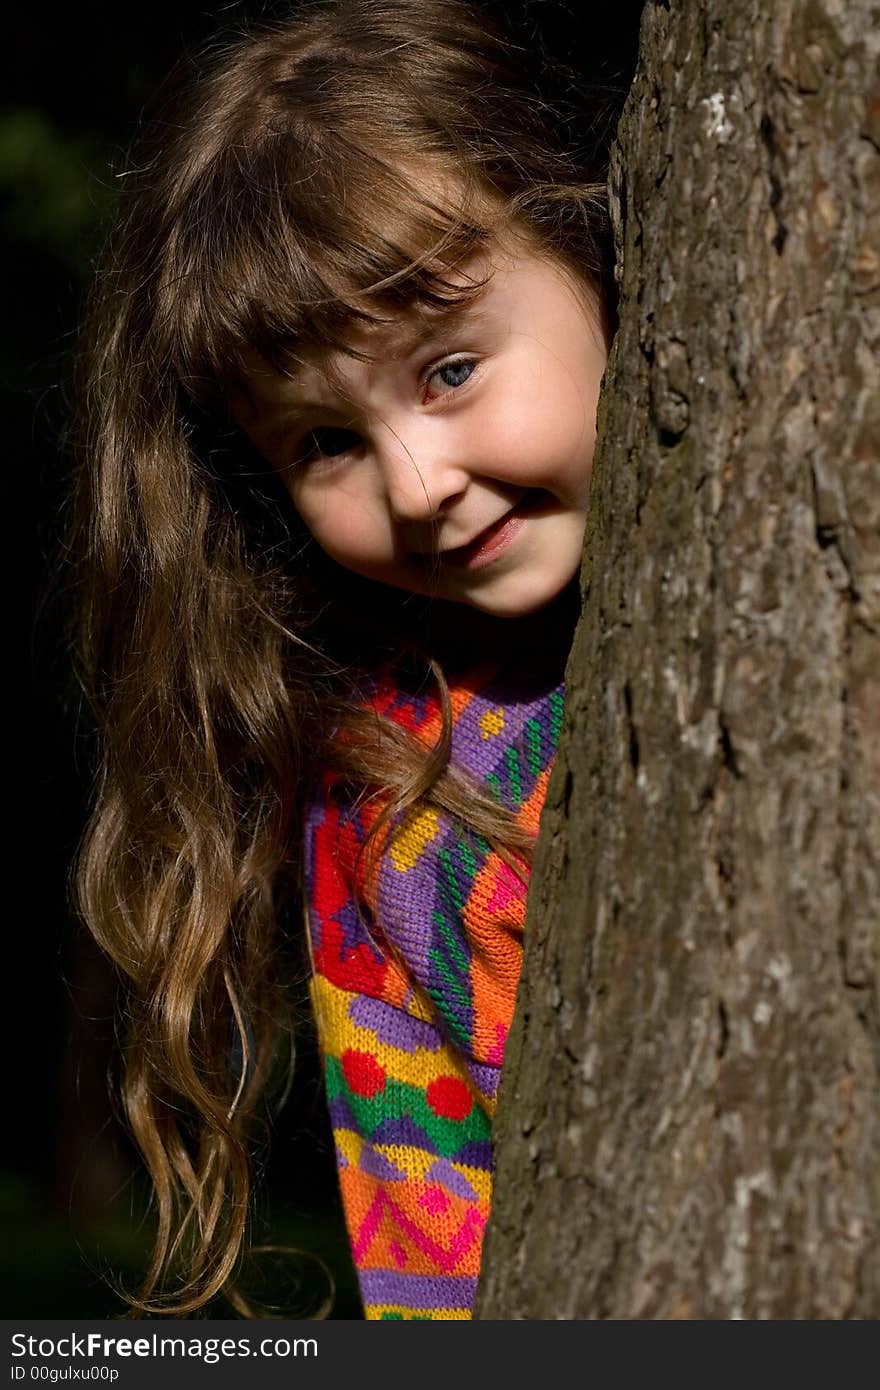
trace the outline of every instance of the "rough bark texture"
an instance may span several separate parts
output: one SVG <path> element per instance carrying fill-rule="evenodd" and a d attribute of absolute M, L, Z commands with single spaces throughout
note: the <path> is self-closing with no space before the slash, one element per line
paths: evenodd
<path fill-rule="evenodd" d="M 566 726 L 546 808 L 530 900 L 524 975 L 505 1067 L 497 1132 L 498 1175 L 478 1307 L 482 1318 L 831 1318 L 880 1316 L 880 470 L 880 235 L 880 10 L 871 0 L 684 0 L 645 7 L 638 74 L 623 118 L 612 170 L 619 255 L 623 267 L 621 328 L 606 383 L 583 573 L 584 613 L 569 665 Z"/>

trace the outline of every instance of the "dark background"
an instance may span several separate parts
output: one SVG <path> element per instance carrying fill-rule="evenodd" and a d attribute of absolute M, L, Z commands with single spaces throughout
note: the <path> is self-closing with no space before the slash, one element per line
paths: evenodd
<path fill-rule="evenodd" d="M 85 723 L 77 718 L 53 585 L 69 464 L 64 438 L 70 407 L 70 367 L 82 297 L 113 208 L 116 187 L 143 108 L 182 50 L 199 50 L 211 35 L 287 12 L 281 4 L 234 3 L 213 8 L 153 0 L 130 10 L 109 2 L 69 6 L 53 15 L 36 5 L 14 11 L 7 26 L 9 70 L 0 115 L 0 215 L 4 237 L 5 327 L 0 348 L 4 410 L 3 516 L 9 642 L 5 662 L 7 877 L 5 904 L 8 1085 L 0 1189 L 6 1235 L 0 1311 L 4 1317 L 96 1317 L 125 1313 L 108 1277 L 135 1288 L 151 1245 L 147 1187 L 109 1097 L 113 1057 L 113 976 L 68 907 L 68 872 L 86 818 L 90 772 Z M 314 1253 L 329 1265 L 336 1285 L 333 1317 L 361 1317 L 336 1190 L 332 1139 L 322 1102 L 313 1041 L 304 1027 L 295 1089 L 277 1127 L 254 1236 Z M 574 10 L 556 0 L 522 0 L 506 7 L 539 29 L 547 45 L 623 95 L 634 65 L 641 0 L 587 4 Z M 308 1315 L 328 1290 L 317 1262 L 290 1255 L 270 1270 L 271 1301 L 286 1315 Z M 230 1316 L 221 1299 L 211 1314 Z"/>

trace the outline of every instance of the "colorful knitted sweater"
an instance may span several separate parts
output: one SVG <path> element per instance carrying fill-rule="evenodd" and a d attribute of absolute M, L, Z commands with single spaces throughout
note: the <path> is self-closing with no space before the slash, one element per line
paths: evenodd
<path fill-rule="evenodd" d="M 422 806 L 393 821 L 379 836 L 380 849 L 373 872 L 354 871 L 356 851 L 384 803 L 344 795 L 339 775 L 327 772 L 308 809 L 306 836 L 308 914 L 314 966 L 311 988 L 323 1058 L 344 1210 L 367 1319 L 465 1319 L 471 1316 L 491 1195 L 491 1119 L 521 964 L 526 885 L 480 836 L 446 813 Z M 454 718 L 451 758 L 536 833 L 562 720 L 563 686 L 522 679 L 502 681 L 490 668 L 481 668 L 449 684 Z M 370 702 L 376 711 L 433 744 L 441 726 L 440 704 L 434 695 L 406 693 L 385 677 Z"/>

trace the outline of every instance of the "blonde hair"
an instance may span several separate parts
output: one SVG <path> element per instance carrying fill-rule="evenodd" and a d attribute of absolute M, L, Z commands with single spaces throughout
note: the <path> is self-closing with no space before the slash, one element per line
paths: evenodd
<path fill-rule="evenodd" d="M 158 1220 L 154 1255 L 141 1289 L 128 1297 L 135 1313 L 188 1314 L 222 1291 L 245 1316 L 254 1312 L 234 1282 L 250 1207 L 252 1150 L 264 1095 L 283 1079 L 281 1040 L 291 1032 L 281 961 L 291 954 L 284 923 L 299 916 L 303 805 L 321 767 L 329 766 L 388 797 L 376 831 L 421 798 L 467 821 L 514 864 L 529 859 L 530 842 L 513 818 L 448 767 L 451 715 L 445 674 L 420 635 L 424 605 L 344 572 L 313 544 L 277 480 L 230 425 L 226 405 L 254 351 L 283 370 L 305 346 L 350 348 L 351 331 L 417 304 L 451 306 L 466 294 L 449 273 L 504 226 L 521 228 L 543 250 L 607 291 L 610 261 L 601 141 L 583 138 L 597 120 L 586 97 L 582 128 L 571 110 L 551 101 L 552 73 L 542 72 L 539 93 L 528 53 L 501 36 L 466 0 L 327 0 L 215 53 L 147 132 L 99 273 L 83 338 L 80 458 L 70 539 L 78 590 L 77 668 L 96 720 L 101 751 L 92 816 L 76 866 L 75 892 L 82 917 L 127 981 L 124 1108 L 153 1183 Z M 433 750 L 363 709 L 364 681 L 386 659 L 411 679 L 434 679 L 444 711 L 443 734 Z M 432 198 L 418 170 L 453 174 L 458 199 Z"/>

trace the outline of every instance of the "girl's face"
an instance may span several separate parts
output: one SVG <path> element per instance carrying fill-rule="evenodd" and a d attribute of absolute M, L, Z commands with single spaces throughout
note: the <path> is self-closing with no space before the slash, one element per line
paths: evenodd
<path fill-rule="evenodd" d="M 473 304 L 455 314 L 406 315 L 357 339 L 374 360 L 363 362 L 338 354 L 306 361 L 294 380 L 258 369 L 248 378 L 249 400 L 236 403 L 236 419 L 281 476 L 306 527 L 323 550 L 349 570 L 396 587 L 457 602 L 499 617 L 520 617 L 536 611 L 557 597 L 579 570 L 588 503 L 598 393 L 607 355 L 593 295 L 557 264 L 522 248 L 473 258 L 460 272 L 467 280 L 492 272 L 490 283 Z"/>

